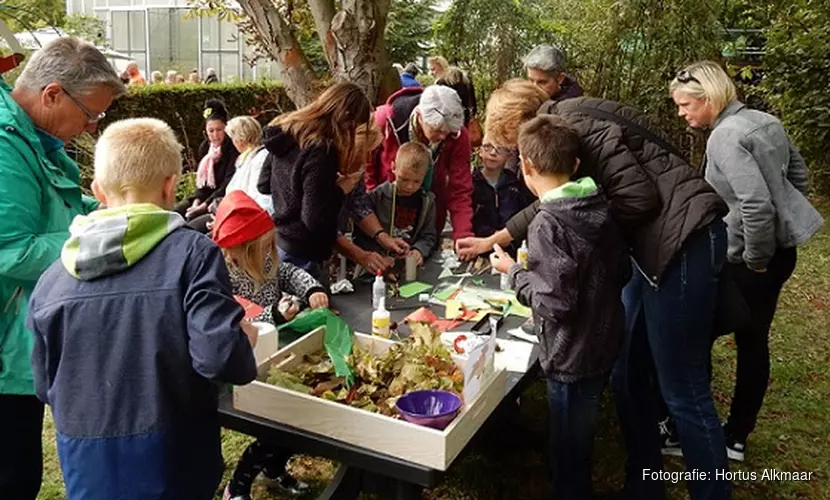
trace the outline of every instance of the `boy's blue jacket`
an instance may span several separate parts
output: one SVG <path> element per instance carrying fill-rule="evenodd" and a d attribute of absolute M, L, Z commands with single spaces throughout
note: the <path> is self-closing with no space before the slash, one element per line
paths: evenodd
<path fill-rule="evenodd" d="M 232 296 L 228 273 L 220 250 L 209 238 L 186 228 L 180 216 L 151 205 L 129 205 L 77 217 L 70 228 L 70 235 L 60 259 L 44 273 L 33 292 L 27 324 L 36 336 L 32 361 L 37 396 L 52 407 L 57 434 L 57 446 L 69 500 L 158 499 L 211 499 L 221 478 L 222 462 L 217 411 L 218 383 L 245 384 L 257 375 L 250 342 L 239 327 L 244 312 Z"/>

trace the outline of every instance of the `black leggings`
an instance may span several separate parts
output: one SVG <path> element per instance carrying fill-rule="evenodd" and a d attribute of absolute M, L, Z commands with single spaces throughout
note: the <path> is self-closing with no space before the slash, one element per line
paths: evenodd
<path fill-rule="evenodd" d="M 793 273 L 797 258 L 796 248 L 778 249 L 768 264 L 766 273 L 755 273 L 742 264 L 728 264 L 751 312 L 751 321 L 747 326 L 734 332 L 737 346 L 737 372 L 735 388 L 726 429 L 727 435 L 738 441 L 744 442 L 753 430 L 768 387 L 770 369 L 769 338 L 770 327 L 776 311 L 780 293 L 783 286 Z"/>

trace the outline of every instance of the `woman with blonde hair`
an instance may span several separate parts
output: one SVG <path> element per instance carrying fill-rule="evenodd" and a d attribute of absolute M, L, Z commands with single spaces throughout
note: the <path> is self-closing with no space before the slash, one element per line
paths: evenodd
<path fill-rule="evenodd" d="M 160 71 L 156 70 L 151 73 L 151 84 L 155 85 L 164 83 L 164 76 Z"/>
<path fill-rule="evenodd" d="M 428 63 L 429 73 L 436 79 L 441 78 L 446 72 L 449 68 L 449 64 L 446 58 L 439 56 L 435 56 L 428 59 Z"/>
<path fill-rule="evenodd" d="M 351 171 L 355 158 L 363 154 L 356 146 L 356 133 L 359 127 L 370 124 L 372 109 L 371 103 L 362 90 L 354 83 L 338 83 L 324 91 L 314 102 L 296 111 L 279 116 L 271 122 L 264 145 L 269 153 L 263 166 L 258 185 L 259 191 L 272 196 L 275 220 L 278 230 L 281 259 L 303 268 L 319 279 L 324 279 L 320 264 L 330 256 L 338 233 L 338 215 L 346 196 L 363 176 L 362 170 Z"/>
<path fill-rule="evenodd" d="M 670 93 L 678 108 L 678 113 L 692 128 L 711 128 L 706 148 L 705 177 L 727 204 L 730 212 L 724 218 L 727 228 L 728 244 L 726 269 L 738 285 L 750 311 L 751 321 L 734 332 L 737 345 L 737 372 L 735 388 L 728 419 L 724 427 L 728 457 L 741 462 L 745 456 L 747 438 L 754 428 L 769 382 L 769 333 L 782 287 L 792 274 L 796 264 L 796 247 L 807 241 L 822 225 L 823 219 L 807 199 L 807 170 L 804 160 L 789 139 L 780 121 L 767 113 L 749 109 L 738 99 L 734 83 L 719 64 L 711 61 L 693 63 L 679 72 L 670 84 Z"/>

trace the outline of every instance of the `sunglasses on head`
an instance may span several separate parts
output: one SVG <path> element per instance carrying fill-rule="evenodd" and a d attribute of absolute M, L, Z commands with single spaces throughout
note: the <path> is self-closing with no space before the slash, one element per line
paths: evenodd
<path fill-rule="evenodd" d="M 701 82 L 696 78 L 687 70 L 680 70 L 676 75 L 676 79 L 681 83 L 685 83 L 694 82 L 700 84 Z"/>

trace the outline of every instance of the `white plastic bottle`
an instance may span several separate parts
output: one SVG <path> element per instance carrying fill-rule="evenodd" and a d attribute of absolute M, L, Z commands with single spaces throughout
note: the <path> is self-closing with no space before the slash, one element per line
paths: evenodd
<path fill-rule="evenodd" d="M 390 338 L 391 335 L 390 330 L 391 319 L 390 312 L 385 309 L 385 297 L 380 298 L 379 306 L 372 314 L 372 333 L 373 335 L 385 338 Z"/>
<path fill-rule="evenodd" d="M 523 268 L 521 269 L 527 270 L 528 266 L 528 253 L 527 240 L 524 240 L 521 246 L 517 252 L 517 263 Z"/>
<path fill-rule="evenodd" d="M 386 286 L 383 277 L 382 271 L 378 271 L 372 289 L 372 305 L 373 309 L 378 309 L 381 299 L 385 299 L 386 295 Z"/>

